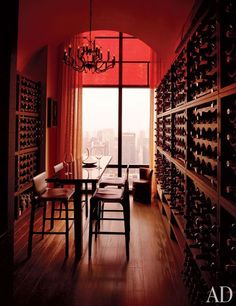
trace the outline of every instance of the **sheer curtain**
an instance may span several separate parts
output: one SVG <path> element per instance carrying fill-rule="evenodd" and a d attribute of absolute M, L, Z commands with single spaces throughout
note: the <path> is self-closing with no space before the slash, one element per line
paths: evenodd
<path fill-rule="evenodd" d="M 81 156 L 82 144 L 82 77 L 81 73 L 75 71 L 70 67 L 66 65 L 61 61 L 60 62 L 58 89 L 59 111 L 59 121 L 58 146 L 58 150 L 59 162 L 64 160 L 65 154 L 72 153 L 74 158 L 78 158 Z M 77 46 L 79 45 L 81 40 L 79 36 L 74 36 L 70 41 L 65 43 L 65 47 L 71 44 L 73 50 L 77 50 Z M 60 51 L 61 56 L 63 53 L 64 46 L 61 46 Z"/>

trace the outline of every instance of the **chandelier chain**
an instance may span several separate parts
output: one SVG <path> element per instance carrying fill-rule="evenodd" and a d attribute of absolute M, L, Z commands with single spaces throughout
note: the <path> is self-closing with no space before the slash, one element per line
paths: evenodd
<path fill-rule="evenodd" d="M 89 27 L 90 35 L 89 33 L 90 37 L 90 43 L 92 40 L 92 33 L 91 35 L 92 31 L 92 0 L 90 0 L 90 22 Z"/>
<path fill-rule="evenodd" d="M 80 72 L 84 72 L 86 73 L 90 71 L 93 73 L 101 73 L 106 71 L 109 69 L 114 68 L 116 62 L 114 54 L 111 60 L 110 57 L 110 49 L 107 50 L 107 57 L 105 60 L 102 50 L 102 48 L 97 45 L 95 40 L 96 39 L 92 40 L 92 0 L 88 0 L 90 1 L 90 11 L 89 15 L 90 19 L 89 26 L 89 39 L 87 39 L 87 44 L 82 46 L 78 46 L 77 50 L 72 50 L 72 46 L 70 45 L 64 51 L 64 55 L 63 60 L 65 64 L 71 67 L 76 71 Z"/>

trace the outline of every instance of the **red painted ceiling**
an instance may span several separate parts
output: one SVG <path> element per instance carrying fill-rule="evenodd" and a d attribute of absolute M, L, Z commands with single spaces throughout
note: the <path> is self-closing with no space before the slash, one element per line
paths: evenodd
<path fill-rule="evenodd" d="M 179 41 L 182 29 L 190 13 L 194 0 L 97 0 L 93 0 L 93 30 L 110 30 L 119 31 L 133 35 L 142 40 L 157 52 L 158 56 L 163 61 L 168 61 L 173 58 L 175 49 Z M 89 30 L 89 0 L 42 0 L 38 1 L 26 0 L 20 0 L 19 24 L 18 45 L 18 58 L 17 69 L 21 70 L 33 54 L 46 45 L 54 44 L 58 44 L 75 34 Z"/>

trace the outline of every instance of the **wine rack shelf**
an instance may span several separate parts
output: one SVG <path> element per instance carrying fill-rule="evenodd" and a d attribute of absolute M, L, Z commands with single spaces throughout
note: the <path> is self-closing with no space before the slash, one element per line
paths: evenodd
<path fill-rule="evenodd" d="M 32 197 L 32 178 L 39 173 L 40 154 L 39 146 L 40 148 L 41 134 L 41 119 L 40 115 L 41 105 L 41 83 L 33 81 L 23 75 L 17 74 L 17 90 L 16 113 L 16 141 L 15 164 L 16 173 L 15 176 L 15 218 L 17 219 L 30 205 Z"/>
<path fill-rule="evenodd" d="M 204 305 L 211 286 L 227 284 L 236 293 L 236 281 L 235 277 L 236 261 L 236 153 L 236 6 L 235 1 L 229 0 L 212 1 L 207 3 L 203 1 L 204 13 L 189 32 L 188 36 L 172 65 L 156 90 L 155 101 L 156 118 L 155 123 L 155 168 L 157 191 L 161 201 L 160 208 L 162 213 L 165 217 L 171 238 L 175 239 L 182 255 L 182 261 L 183 281 L 188 288 L 191 305 Z"/>

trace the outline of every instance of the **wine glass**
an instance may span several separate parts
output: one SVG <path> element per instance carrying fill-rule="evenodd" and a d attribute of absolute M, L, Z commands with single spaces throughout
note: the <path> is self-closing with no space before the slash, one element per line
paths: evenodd
<path fill-rule="evenodd" d="M 89 150 L 90 149 L 86 148 L 83 150 L 82 157 L 82 161 L 84 161 L 89 158 L 90 152 L 89 154 Z"/>
<path fill-rule="evenodd" d="M 67 175 L 72 174 L 71 169 L 71 164 L 73 160 L 73 156 L 72 153 L 65 153 L 64 162 L 64 163 L 66 167 L 66 172 L 65 174 Z"/>
<path fill-rule="evenodd" d="M 98 161 L 98 165 L 97 168 L 100 169 L 101 169 L 100 164 L 100 159 L 101 159 L 103 155 L 103 151 L 102 148 L 97 147 L 96 149 L 95 147 L 95 157 L 96 157 Z"/>

